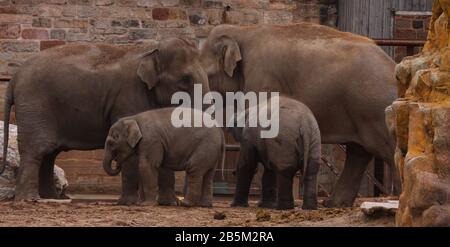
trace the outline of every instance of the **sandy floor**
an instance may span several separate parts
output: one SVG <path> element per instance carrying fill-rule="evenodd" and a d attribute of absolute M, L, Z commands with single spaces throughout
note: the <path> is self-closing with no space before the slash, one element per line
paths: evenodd
<path fill-rule="evenodd" d="M 75 201 L 71 203 L 22 203 L 0 202 L 0 226 L 394 226 L 394 217 L 386 217 L 379 219 L 367 219 L 360 211 L 358 207 L 343 209 L 329 209 L 323 208 L 313 211 L 306 211 L 298 208 L 288 211 L 266 210 L 255 208 L 256 201 L 251 201 L 250 208 L 229 208 L 229 198 L 218 198 L 215 202 L 213 208 L 152 207 L 132 206 L 118 206 L 110 202 Z M 224 220 L 213 219 L 216 214 L 226 215 Z M 354 204 L 359 204 L 360 200 Z"/>

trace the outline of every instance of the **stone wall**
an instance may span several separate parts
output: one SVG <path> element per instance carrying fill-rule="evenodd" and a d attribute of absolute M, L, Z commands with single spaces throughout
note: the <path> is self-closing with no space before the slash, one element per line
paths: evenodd
<path fill-rule="evenodd" d="M 450 82 L 450 0 L 434 0 L 433 10 L 427 42 L 422 52 L 418 55 L 406 58 L 395 68 L 398 81 L 398 91 L 399 97 L 387 111 L 387 121 L 397 141 L 395 161 L 401 177 L 403 190 L 400 199 L 400 205 L 396 217 L 396 224 L 400 226 L 450 226 Z"/>
<path fill-rule="evenodd" d="M 0 0 L 0 119 L 3 115 L 3 95 L 8 81 L 23 61 L 42 50 L 71 42 L 106 42 L 119 44 L 158 40 L 168 37 L 180 36 L 198 41 L 206 37 L 210 29 L 217 25 L 225 23 L 243 25 L 267 23 L 277 23 L 284 24 L 306 21 L 336 26 L 337 14 L 335 0 Z M 58 157 L 57 163 L 65 170 L 70 183 L 69 191 L 81 193 L 115 193 L 120 191 L 120 178 L 106 176 L 101 166 L 102 150 L 94 151 L 73 151 L 61 153 Z M 236 161 L 236 153 L 227 156 L 230 163 Z"/>
<path fill-rule="evenodd" d="M 335 25 L 336 19 L 336 8 L 333 0 L 0 0 L 0 78 L 10 78 L 23 61 L 34 54 L 44 49 L 69 42 L 105 42 L 121 44 L 146 40 L 157 40 L 168 37 L 179 36 L 196 39 L 201 39 L 205 37 L 213 26 L 224 23 L 237 24 L 284 23 L 291 23 L 305 21 Z"/>

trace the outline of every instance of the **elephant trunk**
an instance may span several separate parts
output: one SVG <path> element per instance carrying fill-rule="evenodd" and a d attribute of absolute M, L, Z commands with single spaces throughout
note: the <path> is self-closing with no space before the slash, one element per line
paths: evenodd
<path fill-rule="evenodd" d="M 117 166 L 114 170 L 112 167 L 112 161 L 113 161 L 111 153 L 107 150 L 105 150 L 105 154 L 103 162 L 103 167 L 106 173 L 111 176 L 115 176 L 119 174 L 121 172 L 121 168 L 119 164 Z"/>

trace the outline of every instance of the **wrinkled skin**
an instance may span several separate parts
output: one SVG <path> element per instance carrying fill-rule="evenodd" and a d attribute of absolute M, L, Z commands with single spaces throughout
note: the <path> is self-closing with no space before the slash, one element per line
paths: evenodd
<path fill-rule="evenodd" d="M 216 167 L 219 163 L 223 165 L 225 150 L 225 144 L 222 131 L 218 128 L 196 127 L 187 127 L 175 128 L 171 122 L 171 115 L 174 108 L 166 108 L 145 112 L 121 119 L 112 126 L 105 143 L 105 154 L 103 166 L 106 172 L 111 175 L 117 175 L 121 169 L 126 168 L 126 160 L 132 157 L 139 160 L 139 173 L 142 198 L 141 205 L 153 205 L 157 203 L 161 205 L 178 205 L 175 197 L 168 197 L 161 193 L 161 183 L 165 182 L 158 175 L 162 169 L 169 171 L 186 171 L 186 194 L 180 204 L 187 207 L 192 206 L 212 207 L 212 185 Z M 118 163 L 117 168 L 112 168 L 113 159 Z M 194 114 L 201 116 L 203 112 L 196 110 Z M 159 199 L 155 198 L 159 187 Z"/>
<path fill-rule="evenodd" d="M 294 209 L 293 186 L 293 179 L 297 171 L 301 171 L 303 179 L 303 209 L 317 209 L 317 175 L 320 164 L 321 154 L 320 131 L 312 112 L 303 104 L 295 100 L 284 97 L 279 97 L 279 133 L 277 137 L 263 140 L 260 135 L 261 127 L 228 128 L 240 143 L 241 149 L 236 173 L 237 177 L 236 190 L 232 206 L 248 207 L 248 196 L 251 183 L 258 163 L 264 164 L 264 173 L 262 179 L 262 198 L 259 204 L 260 207 L 283 209 Z"/>
<path fill-rule="evenodd" d="M 80 44 L 61 46 L 46 50 L 24 63 L 9 85 L 6 95 L 5 120 L 9 120 L 10 106 L 15 105 L 16 117 L 18 128 L 18 143 L 21 161 L 16 184 L 16 200 L 32 200 L 40 198 L 57 198 L 52 175 L 54 160 L 61 151 L 102 149 L 110 126 L 120 118 L 144 111 L 169 105 L 173 92 L 183 91 L 193 94 L 194 83 L 202 84 L 204 93 L 209 91 L 207 77 L 200 65 L 198 58 L 198 49 L 183 39 L 171 39 L 155 44 L 116 46 L 101 44 Z M 131 204 L 137 201 L 138 174 L 138 160 L 130 158 L 122 172 L 122 181 L 123 191 L 118 204 Z M 174 173 L 162 174 L 167 177 L 168 187 L 174 180 Z M 8 133 L 8 121 L 5 121 L 5 132 Z M 9 137 L 5 133 L 5 148 Z"/>
<path fill-rule="evenodd" d="M 393 159 L 395 146 L 386 126 L 384 110 L 396 99 L 396 89 L 394 71 L 395 63 L 372 41 L 364 37 L 348 33 L 344 33 L 331 28 L 307 23 L 294 25 L 280 26 L 272 25 L 241 27 L 228 25 L 222 25 L 214 28 L 203 45 L 201 52 L 201 60 L 209 79 L 211 90 L 222 93 L 235 91 L 276 92 L 292 97 L 308 106 L 316 118 L 320 128 L 322 144 L 345 144 L 347 156 L 344 168 L 329 199 L 324 204 L 329 207 L 351 207 L 356 197 L 364 173 L 370 161 L 374 156 L 382 159 L 390 165 L 394 165 Z"/>

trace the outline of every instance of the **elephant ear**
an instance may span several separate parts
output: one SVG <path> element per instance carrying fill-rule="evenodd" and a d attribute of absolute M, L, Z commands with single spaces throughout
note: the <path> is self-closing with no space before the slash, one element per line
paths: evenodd
<path fill-rule="evenodd" d="M 140 56 L 140 62 L 137 70 L 137 74 L 140 78 L 140 79 L 146 83 L 148 89 L 150 90 L 157 84 L 159 80 L 158 79 L 160 71 L 159 51 L 156 47 L 155 49 L 145 53 Z"/>
<path fill-rule="evenodd" d="M 138 125 L 136 121 L 134 120 L 125 120 L 124 123 L 126 127 L 128 135 L 127 138 L 127 143 L 128 143 L 130 147 L 134 148 L 142 138 L 142 134 Z"/>
<path fill-rule="evenodd" d="M 240 49 L 238 43 L 234 40 L 227 36 L 222 36 L 220 39 L 221 48 L 223 63 L 224 70 L 226 74 L 230 77 L 233 77 L 233 74 L 238 62 L 242 60 Z"/>

